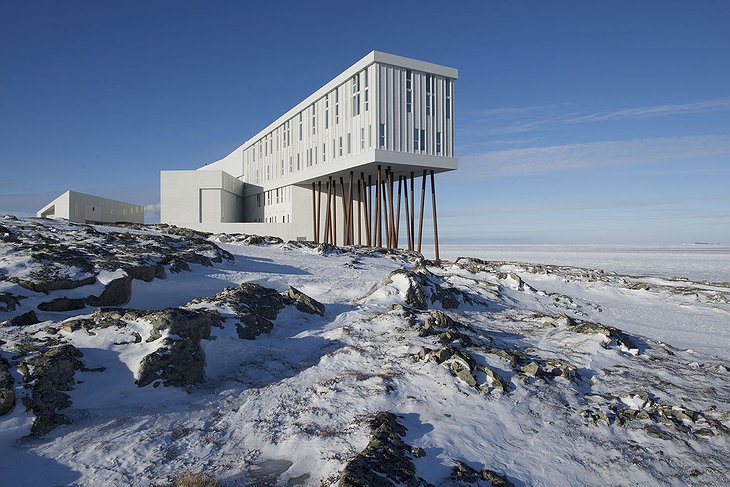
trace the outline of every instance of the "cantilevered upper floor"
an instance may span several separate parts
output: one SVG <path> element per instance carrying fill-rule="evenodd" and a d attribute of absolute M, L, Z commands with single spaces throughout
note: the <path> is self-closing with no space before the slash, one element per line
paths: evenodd
<path fill-rule="evenodd" d="M 376 51 L 364 57 L 291 109 L 221 160 L 204 166 L 199 170 L 221 170 L 244 182 L 245 192 L 257 192 L 293 185 L 302 185 L 328 177 L 338 177 L 353 171 L 375 174 L 377 165 L 389 166 L 395 174 L 415 171 L 417 175 L 424 169 L 439 172 L 456 169 L 458 164 L 454 156 L 454 82 L 458 76 L 457 69 Z"/>

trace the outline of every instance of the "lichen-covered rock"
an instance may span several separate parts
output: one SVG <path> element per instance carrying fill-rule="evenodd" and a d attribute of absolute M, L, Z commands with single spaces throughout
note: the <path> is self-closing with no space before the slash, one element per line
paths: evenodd
<path fill-rule="evenodd" d="M 82 309 L 86 306 L 86 300 L 83 298 L 76 298 L 60 297 L 49 301 L 43 302 L 38 305 L 38 309 L 42 311 L 61 312 Z"/>
<path fill-rule="evenodd" d="M 31 428 L 31 435 L 40 436 L 59 426 L 72 423 L 69 419 L 57 412 L 70 406 L 71 402 L 65 391 L 70 391 L 75 383 L 74 376 L 75 371 L 81 369 L 84 364 L 79 360 L 83 354 L 70 344 L 64 344 L 50 349 L 23 362 L 21 369 L 26 384 L 32 387 L 32 394 L 24 400 L 26 406 L 33 411 L 36 417 Z"/>
<path fill-rule="evenodd" d="M 15 311 L 16 307 L 20 305 L 20 297 L 12 294 L 8 292 L 0 292 L 0 312 L 10 312 Z"/>
<path fill-rule="evenodd" d="M 142 318 L 152 324 L 153 328 L 149 341 L 161 339 L 163 329 L 168 334 L 158 349 L 142 359 L 136 383 L 139 387 L 143 387 L 159 379 L 167 386 L 184 387 L 201 383 L 204 378 L 205 355 L 199 340 L 210 338 L 211 326 L 217 326 L 221 320 L 218 313 L 205 310 L 194 310 L 174 308 L 143 313 Z"/>
<path fill-rule="evenodd" d="M 297 309 L 302 312 L 324 316 L 325 310 L 325 306 L 312 298 L 293 287 L 289 285 L 288 292 L 288 297 L 295 301 Z"/>
<path fill-rule="evenodd" d="M 91 296 L 86 299 L 86 303 L 92 306 L 100 307 L 101 306 L 120 306 L 126 304 L 131 299 L 132 287 L 132 278 L 126 274 L 125 276 L 115 279 L 108 283 L 99 297 Z"/>
<path fill-rule="evenodd" d="M 16 316 L 6 322 L 6 326 L 28 326 L 36 324 L 40 322 L 37 317 L 35 311 L 31 310 L 27 312 Z"/>
<path fill-rule="evenodd" d="M 469 483 L 476 483 L 480 480 L 489 481 L 493 487 L 513 487 L 513 484 L 505 477 L 491 470 L 484 468 L 478 471 L 465 463 L 460 461 L 456 460 L 451 472 L 451 479 Z"/>
<path fill-rule="evenodd" d="M 8 362 L 0 356 L 0 416 L 6 414 L 11 411 L 15 403 L 14 382 Z"/>
<path fill-rule="evenodd" d="M 275 290 L 252 283 L 243 283 L 237 287 L 227 287 L 214 296 L 194 299 L 189 305 L 207 304 L 220 308 L 228 308 L 238 320 L 236 327 L 239 337 L 246 339 L 253 339 L 263 333 L 269 333 L 273 328 L 272 320 L 276 319 L 278 312 L 285 307 L 285 298 Z"/>
<path fill-rule="evenodd" d="M 425 300 L 421 279 L 417 273 L 404 269 L 396 269 L 389 274 L 384 283 L 386 285 L 393 283 L 395 278 L 401 276 L 407 279 L 408 286 L 406 290 L 404 300 L 408 305 L 417 309 L 427 309 L 427 304 Z"/>
<path fill-rule="evenodd" d="M 370 423 L 371 437 L 367 447 L 346 465 L 343 471 L 338 486 L 343 487 L 361 487 L 382 486 L 387 487 L 399 485 L 414 487 L 425 485 L 424 481 L 416 476 L 415 467 L 412 458 L 411 447 L 404 442 L 402 438 L 406 432 L 406 428 L 399 423 L 396 416 L 389 412 L 379 412 Z"/>

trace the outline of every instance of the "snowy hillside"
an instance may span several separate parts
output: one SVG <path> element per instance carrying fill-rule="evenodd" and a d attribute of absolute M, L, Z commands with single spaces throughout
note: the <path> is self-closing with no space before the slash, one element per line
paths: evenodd
<path fill-rule="evenodd" d="M 183 474 L 199 472 L 225 486 L 456 485 L 730 485 L 730 284 L 627 276 L 589 269 L 460 258 L 437 265 L 409 252 L 330 247 L 228 235 L 207 236 L 165 225 L 130 227 L 76 225 L 58 221 L 0 219 L 0 484 L 9 486 L 104 485 L 173 485 Z"/>

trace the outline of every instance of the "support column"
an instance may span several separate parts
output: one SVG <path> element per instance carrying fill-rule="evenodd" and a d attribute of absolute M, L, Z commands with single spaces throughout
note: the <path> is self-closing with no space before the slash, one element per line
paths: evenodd
<path fill-rule="evenodd" d="M 346 191 L 343 177 L 340 177 L 340 183 L 342 190 L 342 198 L 341 203 L 343 215 L 343 246 L 348 245 L 348 227 L 346 199 Z"/>
<path fill-rule="evenodd" d="M 362 188 L 362 179 L 358 179 L 358 192 L 357 196 L 358 200 L 357 205 L 357 241 L 359 246 L 363 245 L 362 244 L 362 237 L 361 239 L 362 233 L 361 231 L 362 227 L 362 223 L 361 217 L 363 193 Z"/>
<path fill-rule="evenodd" d="M 322 188 L 322 184 L 320 179 L 317 184 L 318 186 L 317 210 L 316 220 L 317 218 L 317 223 L 316 238 L 315 242 L 320 243 L 321 216 L 321 210 Z"/>
<path fill-rule="evenodd" d="M 376 247 L 382 247 L 381 214 L 381 202 L 380 204 L 381 196 L 381 166 L 378 166 L 377 170 L 376 203 Z"/>
<path fill-rule="evenodd" d="M 312 219 L 313 229 L 312 227 L 313 235 L 313 241 L 317 244 L 317 228 L 316 205 L 316 186 L 315 182 L 312 182 Z"/>
<path fill-rule="evenodd" d="M 425 199 L 426 173 L 427 175 L 426 170 L 423 170 L 422 181 L 421 196 L 420 209 L 419 224 L 418 241 L 418 245 L 417 252 L 421 253 L 422 244 L 423 222 Z"/>
<path fill-rule="evenodd" d="M 405 211 L 406 223 L 407 243 L 407 247 L 409 251 L 413 250 L 413 237 L 411 229 L 410 214 L 409 194 L 408 189 L 408 180 L 407 176 L 403 176 L 404 182 L 404 195 Z"/>
<path fill-rule="evenodd" d="M 328 245 L 331 241 L 331 207 L 330 209 L 331 199 L 332 179 L 330 176 L 327 185 L 327 195 L 326 206 L 325 225 L 324 240 Z"/>
<path fill-rule="evenodd" d="M 368 244 L 370 246 L 375 246 L 376 240 L 375 232 L 374 215 L 374 207 L 372 195 L 372 176 L 368 174 L 367 194 L 367 198 L 368 204 L 367 213 L 369 229 L 370 238 Z"/>
<path fill-rule="evenodd" d="M 365 186 L 364 173 L 361 173 L 361 178 L 364 189 L 363 193 L 364 211 L 365 233 L 367 246 L 372 246 L 371 239 L 371 235 L 370 222 L 371 220 L 370 213 L 369 194 L 370 190 L 369 186 Z"/>
<path fill-rule="evenodd" d="M 395 242 L 395 248 L 398 248 L 400 216 L 401 212 L 401 194 L 402 180 L 402 176 L 399 176 L 398 180 L 397 199 L 396 219 L 395 228 L 394 238 Z"/>
<path fill-rule="evenodd" d="M 386 247 L 390 249 L 390 238 L 389 219 L 388 212 L 387 189 L 387 175 L 381 180 L 381 188 L 382 202 L 381 202 L 383 213 L 383 230 L 385 234 L 386 243 Z"/>
<path fill-rule="evenodd" d="M 433 224 L 434 235 L 435 257 L 436 262 L 439 263 L 440 261 L 439 251 L 438 234 L 437 213 L 436 206 L 436 202 L 434 172 L 432 169 L 430 172 L 431 188 L 432 202 Z"/>
<path fill-rule="evenodd" d="M 353 177 L 353 173 L 351 170 L 349 176 L 348 199 L 347 210 L 348 232 L 348 239 L 349 245 L 354 245 L 354 233 L 353 210 L 353 200 L 354 192 Z"/>
<path fill-rule="evenodd" d="M 388 187 L 389 209 L 389 232 L 390 248 L 396 248 L 395 235 L 394 205 L 393 197 L 394 195 L 393 186 L 393 175 L 392 170 L 388 167 L 388 182 L 387 180 Z"/>
<path fill-rule="evenodd" d="M 415 246 L 415 196 L 414 177 L 414 173 L 415 172 L 411 171 L 410 176 L 410 183 L 411 203 L 410 207 L 411 213 L 410 217 L 411 233 L 412 246 L 411 250 L 414 250 Z"/>
<path fill-rule="evenodd" d="M 332 212 L 332 244 L 337 247 L 337 231 L 336 233 L 337 225 L 337 210 L 336 205 L 337 191 L 336 180 L 332 180 L 333 191 Z"/>

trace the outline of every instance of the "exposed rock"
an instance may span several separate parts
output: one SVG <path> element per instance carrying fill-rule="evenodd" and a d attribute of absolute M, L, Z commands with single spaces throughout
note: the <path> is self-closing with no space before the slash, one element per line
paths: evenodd
<path fill-rule="evenodd" d="M 471 483 L 476 483 L 480 480 L 489 481 L 493 487 L 513 487 L 513 484 L 505 477 L 491 470 L 484 468 L 478 471 L 463 462 L 456 460 L 453 469 L 452 467 L 451 479 Z"/>
<path fill-rule="evenodd" d="M 399 485 L 414 487 L 425 485 L 424 481 L 416 476 L 415 467 L 411 458 L 411 449 L 402 439 L 406 432 L 406 428 L 399 423 L 395 415 L 389 412 L 379 412 L 370 423 L 371 433 L 371 438 L 366 448 L 347 464 L 343 470 L 338 486 L 343 487 L 361 487 L 382 486 L 389 487 Z"/>
<path fill-rule="evenodd" d="M 31 310 L 30 311 L 14 317 L 6 322 L 6 326 L 29 326 L 40 322 L 37 317 L 35 311 Z"/>
<path fill-rule="evenodd" d="M 83 354 L 69 343 L 60 346 L 51 348 L 46 352 L 31 358 L 24 362 L 21 370 L 24 374 L 24 380 L 27 385 L 32 386 L 32 394 L 24 400 L 26 406 L 33 411 L 36 417 L 31 428 L 31 435 L 40 436 L 61 425 L 70 424 L 70 420 L 57 412 L 70 406 L 71 402 L 68 395 L 63 391 L 69 391 L 75 383 L 74 378 L 75 371 L 81 369 L 83 365 L 79 359 Z"/>
<path fill-rule="evenodd" d="M 147 282 L 151 282 L 155 279 L 166 279 L 166 274 L 163 265 L 140 265 L 138 266 L 126 266 L 122 268 L 131 278 Z"/>
<path fill-rule="evenodd" d="M 86 298 L 86 303 L 92 306 L 100 307 L 101 306 L 118 306 L 126 304 L 131 299 L 132 285 L 132 278 L 127 275 L 113 280 L 107 284 L 103 292 L 98 297 L 92 296 Z"/>
<path fill-rule="evenodd" d="M 325 310 L 325 306 L 312 298 L 293 287 L 289 285 L 288 292 L 288 297 L 296 301 L 296 306 L 299 311 L 312 314 L 317 314 L 324 317 Z"/>
<path fill-rule="evenodd" d="M 86 306 L 86 300 L 83 298 L 76 298 L 60 297 L 49 301 L 40 303 L 37 308 L 42 311 L 55 311 L 59 312 L 64 311 L 68 311 L 82 309 Z"/>
<path fill-rule="evenodd" d="M 205 303 L 213 304 L 217 307 L 228 307 L 235 315 L 239 322 L 236 327 L 239 337 L 246 339 L 252 339 L 263 333 L 269 333 L 273 328 L 272 320 L 276 319 L 278 312 L 285 307 L 285 298 L 275 290 L 252 283 L 243 283 L 237 287 L 227 287 L 213 297 L 198 298 L 188 303 L 191 305 Z"/>
<path fill-rule="evenodd" d="M 161 338 L 163 329 L 167 331 L 168 337 L 163 339 L 161 347 L 143 358 L 140 364 L 138 378 L 136 382 L 139 387 L 143 387 L 160 378 L 166 386 L 182 387 L 197 384 L 203 381 L 204 373 L 205 356 L 199 340 L 210 338 L 211 327 L 219 324 L 220 317 L 217 313 L 204 310 L 192 310 L 176 308 L 162 310 L 148 312 L 142 317 L 153 325 L 153 330 L 148 341 L 153 341 Z"/>
<path fill-rule="evenodd" d="M 15 403 L 14 382 L 8 362 L 0 356 L 0 416 L 1 416 L 11 411 Z"/>
<path fill-rule="evenodd" d="M 16 307 L 20 305 L 20 297 L 12 294 L 8 292 L 0 292 L 0 312 L 10 312 L 15 311 Z"/>
<path fill-rule="evenodd" d="M 600 334 L 607 338 L 602 345 L 605 349 L 611 346 L 618 346 L 621 350 L 635 355 L 639 355 L 639 347 L 632 342 L 621 330 L 607 325 L 585 321 L 582 321 L 570 327 L 573 332 L 588 334 Z"/>
<path fill-rule="evenodd" d="M 393 283 L 393 278 L 397 276 L 404 276 L 408 281 L 408 288 L 405 295 L 405 301 L 408 305 L 418 309 L 427 309 L 427 305 L 425 301 L 421 279 L 416 273 L 405 269 L 398 269 L 391 272 L 385 281 L 385 285 Z"/>
<path fill-rule="evenodd" d="M 17 279 L 11 278 L 10 280 L 27 289 L 37 292 L 41 292 L 45 293 L 56 290 L 65 290 L 93 284 L 97 281 L 94 275 L 79 279 L 65 278 L 50 278 L 46 279 L 40 278 L 36 275 L 33 280 Z"/>

